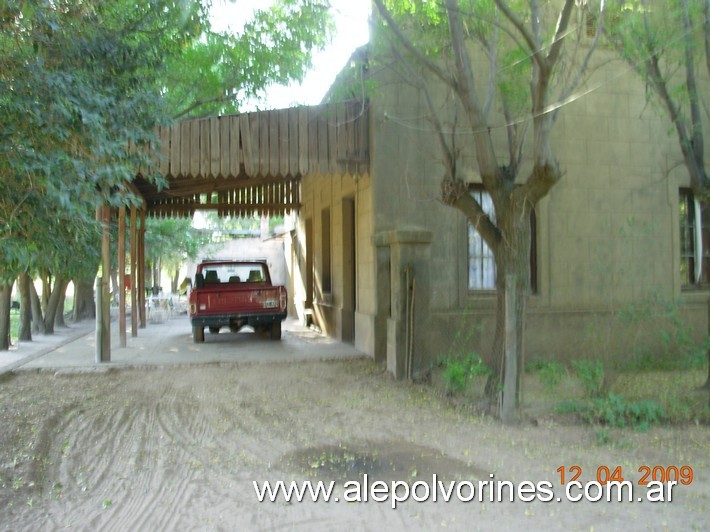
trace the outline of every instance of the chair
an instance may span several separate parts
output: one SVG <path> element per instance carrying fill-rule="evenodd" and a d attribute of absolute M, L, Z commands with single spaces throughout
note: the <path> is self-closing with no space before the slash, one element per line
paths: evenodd
<path fill-rule="evenodd" d="M 251 270 L 249 274 L 248 282 L 260 282 L 263 280 L 261 274 L 262 273 L 258 270 Z"/>
<path fill-rule="evenodd" d="M 229 283 L 232 284 L 240 283 L 241 281 L 239 276 L 231 276 L 229 279 Z"/>
<path fill-rule="evenodd" d="M 212 270 L 207 270 L 205 276 L 205 283 L 208 284 L 219 284 L 220 282 L 217 272 L 218 271 Z"/>

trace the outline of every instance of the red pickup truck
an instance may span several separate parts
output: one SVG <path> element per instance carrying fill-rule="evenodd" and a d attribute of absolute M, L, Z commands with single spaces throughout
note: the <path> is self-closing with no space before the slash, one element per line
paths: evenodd
<path fill-rule="evenodd" d="M 268 333 L 273 340 L 281 339 L 281 322 L 287 317 L 287 292 L 285 287 L 272 285 L 267 264 L 263 261 L 252 261 L 218 260 L 220 261 L 205 261 L 198 265 L 193 288 L 189 296 L 189 315 L 192 326 L 194 343 L 204 342 L 204 328 L 208 327 L 211 333 L 218 333 L 222 327 L 228 326 L 232 332 L 236 332 L 246 325 L 251 326 L 257 332 Z"/>

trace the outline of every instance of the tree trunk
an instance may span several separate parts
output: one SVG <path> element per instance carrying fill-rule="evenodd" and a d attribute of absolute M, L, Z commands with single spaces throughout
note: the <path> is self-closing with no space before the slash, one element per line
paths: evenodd
<path fill-rule="evenodd" d="M 11 344 L 10 339 L 11 328 L 10 325 L 11 298 L 12 284 L 0 283 L 0 351 L 8 351 Z"/>
<path fill-rule="evenodd" d="M 153 267 L 151 261 L 146 261 L 144 268 L 144 282 L 146 293 L 148 292 L 148 289 L 152 289 L 154 285 L 153 276 Z"/>
<path fill-rule="evenodd" d="M 176 293 L 178 292 L 179 284 L 179 276 L 180 272 L 179 268 L 176 268 L 174 272 L 173 276 L 171 280 L 171 293 Z"/>
<path fill-rule="evenodd" d="M 152 272 L 153 279 L 153 294 L 156 295 L 160 292 L 161 274 L 161 262 L 160 258 L 156 258 L 153 262 L 153 274 Z"/>
<path fill-rule="evenodd" d="M 46 332 L 43 316 L 42 308 L 39 296 L 33 283 L 30 283 L 30 296 L 31 302 L 32 324 L 32 333 L 38 333 L 45 334 Z"/>
<path fill-rule="evenodd" d="M 40 297 L 42 313 L 46 313 L 47 306 L 51 293 L 52 289 L 51 274 L 46 272 L 41 275 L 42 287 L 42 292 Z"/>
<path fill-rule="evenodd" d="M 520 404 L 523 368 L 523 346 L 525 323 L 525 309 L 530 287 L 530 268 L 531 236 L 530 207 L 519 205 L 515 207 L 509 206 L 500 214 L 496 213 L 497 223 L 505 236 L 494 252 L 496 263 L 496 326 L 494 336 L 493 348 L 490 359 L 485 361 L 493 370 L 487 382 L 485 392 L 493 406 L 497 394 L 502 384 L 506 346 L 505 321 L 506 309 L 506 274 L 515 275 L 515 283 L 513 284 L 515 305 L 514 314 L 516 334 L 515 356 L 517 363 L 516 385 L 514 390 L 516 405 Z"/>
<path fill-rule="evenodd" d="M 19 341 L 32 341 L 32 307 L 30 286 L 32 280 L 27 272 L 22 272 L 19 277 L 20 307 L 20 320 Z"/>
<path fill-rule="evenodd" d="M 94 298 L 94 279 L 88 280 L 81 279 L 79 280 L 75 279 L 74 308 L 73 320 L 75 323 L 84 320 L 95 319 L 96 315 L 96 310 Z"/>
<path fill-rule="evenodd" d="M 66 298 L 66 292 L 68 285 L 68 281 L 64 281 L 58 296 L 59 300 L 57 306 L 55 314 L 54 325 L 56 327 L 66 327 L 64 315 L 64 311 Z M 57 289 L 55 286 L 55 290 Z"/>
<path fill-rule="evenodd" d="M 54 334 L 54 329 L 56 317 L 56 314 L 59 310 L 59 302 L 66 287 L 67 281 L 63 279 L 59 274 L 55 279 L 54 287 L 47 301 L 47 305 L 44 316 L 45 334 L 49 335 Z"/>
<path fill-rule="evenodd" d="M 112 266 L 110 272 L 111 295 L 114 302 L 117 302 L 119 297 L 119 291 L 120 291 L 117 271 L 116 267 Z"/>

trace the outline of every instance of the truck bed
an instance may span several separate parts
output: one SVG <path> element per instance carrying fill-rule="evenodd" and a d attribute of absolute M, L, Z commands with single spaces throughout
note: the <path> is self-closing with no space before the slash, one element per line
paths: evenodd
<path fill-rule="evenodd" d="M 272 285 L 266 264 L 261 262 L 235 261 L 222 261 L 200 263 L 195 279 L 195 287 L 191 292 L 189 298 L 189 311 L 195 343 L 204 341 L 204 327 L 216 334 L 224 326 L 235 332 L 247 325 L 253 327 L 256 331 L 269 332 L 272 339 L 281 339 L 281 323 L 287 316 L 287 295 L 285 287 Z"/>

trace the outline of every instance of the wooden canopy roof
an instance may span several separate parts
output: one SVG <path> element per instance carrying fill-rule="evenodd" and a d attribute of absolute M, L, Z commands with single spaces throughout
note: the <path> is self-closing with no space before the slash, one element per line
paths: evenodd
<path fill-rule="evenodd" d="M 196 210 L 215 210 L 222 216 L 285 213 L 300 207 L 300 180 L 305 174 L 340 175 L 361 175 L 369 170 L 369 143 L 368 110 L 363 102 L 352 102 L 195 119 L 186 119 L 159 130 L 160 148 L 156 155 L 156 165 L 169 184 L 168 188 L 159 190 L 139 173 L 134 183 L 143 198 L 148 216 L 181 217 L 192 216 Z"/>

